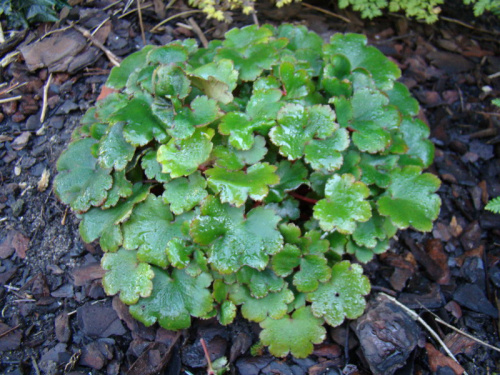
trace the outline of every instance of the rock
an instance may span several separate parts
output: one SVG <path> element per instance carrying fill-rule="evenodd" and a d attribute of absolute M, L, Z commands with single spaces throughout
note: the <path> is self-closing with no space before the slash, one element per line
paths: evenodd
<path fill-rule="evenodd" d="M 474 311 L 490 316 L 494 318 L 498 318 L 498 311 L 493 305 L 486 297 L 483 291 L 475 284 L 466 284 L 459 286 L 453 296 L 454 300 L 462 306 Z"/>
<path fill-rule="evenodd" d="M 75 286 L 82 286 L 88 283 L 93 280 L 103 278 L 101 277 L 105 274 L 105 270 L 103 270 L 98 262 L 90 263 L 81 267 L 73 269 L 71 273 L 72 279 L 73 277 L 73 282 Z"/>
<path fill-rule="evenodd" d="M 100 350 L 97 342 L 93 342 L 88 344 L 83 348 L 82 353 L 79 360 L 79 365 L 89 367 L 98 370 L 102 369 L 106 365 L 107 360 L 103 354 Z"/>
<path fill-rule="evenodd" d="M 26 124 L 26 128 L 31 131 L 33 131 L 37 130 L 40 126 L 41 125 L 40 120 L 40 116 L 36 114 L 35 115 L 31 115 L 27 120 Z"/>
<path fill-rule="evenodd" d="M 22 329 L 19 327 L 15 328 L 8 325 L 0 322 L 0 352 L 15 350 L 19 348 L 21 343 L 22 335 Z"/>
<path fill-rule="evenodd" d="M 19 232 L 12 230 L 7 235 L 4 241 L 0 245 L 0 258 L 5 259 L 11 256 L 15 251 L 19 258 L 24 259 L 29 245 L 30 240 L 25 236 Z"/>
<path fill-rule="evenodd" d="M 270 356 L 260 356 L 258 357 L 245 357 L 241 358 L 236 361 L 236 367 L 241 375 L 258 375 L 262 369 L 268 365 L 274 358 Z"/>
<path fill-rule="evenodd" d="M 55 291 L 51 293 L 51 296 L 57 298 L 70 298 L 74 297 L 74 294 L 73 285 L 69 284 L 69 283 L 64 285 Z"/>
<path fill-rule="evenodd" d="M 383 295 L 379 295 L 369 306 L 363 315 L 357 321 L 355 328 L 362 349 L 370 368 L 375 375 L 392 375 L 398 369 L 404 366 L 409 356 L 416 346 L 420 334 L 420 330 L 416 322 L 400 307 Z"/>
<path fill-rule="evenodd" d="M 57 373 L 56 369 L 61 365 L 68 363 L 71 357 L 71 353 L 67 351 L 67 345 L 63 343 L 59 343 L 49 350 L 42 355 L 39 362 L 39 366 L 42 371 L 46 374 L 55 374 Z"/>
<path fill-rule="evenodd" d="M 11 144 L 11 148 L 16 151 L 20 151 L 21 150 L 25 147 L 29 140 L 31 133 L 27 131 L 26 131 L 22 133 L 17 137 L 14 140 Z"/>
<path fill-rule="evenodd" d="M 105 301 L 107 302 L 94 304 L 88 303 L 85 304 L 77 310 L 77 319 L 79 327 L 84 333 L 86 335 L 90 337 L 108 337 L 114 335 L 120 336 L 125 334 L 127 332 L 111 305 L 111 300 Z"/>
<path fill-rule="evenodd" d="M 69 317 L 67 313 L 63 312 L 57 316 L 54 323 L 55 323 L 55 334 L 58 341 L 64 343 L 68 342 L 71 336 L 71 329 L 69 325 Z"/>

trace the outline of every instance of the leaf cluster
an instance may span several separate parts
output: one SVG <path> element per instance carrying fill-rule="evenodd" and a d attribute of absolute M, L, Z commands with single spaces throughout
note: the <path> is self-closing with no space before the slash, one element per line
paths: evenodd
<path fill-rule="evenodd" d="M 8 25 L 12 27 L 21 27 L 26 28 L 30 24 L 38 22 L 57 22 L 59 19 L 57 13 L 62 7 L 67 6 L 67 2 L 64 0 L 0 0 L 0 17 L 4 17 L 8 20 Z"/>
<path fill-rule="evenodd" d="M 55 194 L 81 216 L 80 234 L 87 243 L 98 239 L 105 254 L 101 264 L 107 271 L 102 282 L 108 294 L 119 294 L 122 301 L 130 306 L 130 314 L 148 326 L 156 322 L 167 329 L 189 328 L 192 317 L 205 319 L 216 317 L 223 324 L 231 324 L 238 311 L 247 319 L 262 325 L 261 340 L 275 356 L 308 356 L 325 335 L 324 323 L 335 326 L 362 314 L 370 285 L 359 264 L 349 262 L 348 257 L 363 262 L 386 250 L 397 229 L 412 228 L 428 232 L 439 211 L 438 178 L 422 171 L 432 162 L 434 151 L 426 124 L 415 118 L 419 108 L 406 87 L 395 80 L 401 75 L 398 67 L 358 34 L 334 35 L 328 44 L 304 27 L 285 24 L 278 28 L 250 26 L 229 31 L 223 41 L 212 41 L 208 47 L 200 50 L 193 40 L 177 41 L 161 47 L 148 46 L 125 59 L 119 68 L 113 68 L 106 84 L 115 91 L 90 109 L 73 135 L 73 141 L 58 160 Z"/>

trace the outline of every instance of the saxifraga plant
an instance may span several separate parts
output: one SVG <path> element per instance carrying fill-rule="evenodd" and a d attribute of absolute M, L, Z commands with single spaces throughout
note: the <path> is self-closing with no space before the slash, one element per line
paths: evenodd
<path fill-rule="evenodd" d="M 98 239 L 105 254 L 102 260 L 104 290 L 111 295 L 118 294 L 134 317 L 148 326 L 157 322 L 166 329 L 176 330 L 190 327 L 192 317 L 205 319 L 215 317 L 224 325 L 230 324 L 239 310 L 244 318 L 261 324 L 260 338 L 274 356 L 306 357 L 325 337 L 324 323 L 335 326 L 361 315 L 371 286 L 360 265 L 347 259 L 367 262 L 376 254 L 386 251 L 397 230 L 411 227 L 420 231 L 430 231 L 439 211 L 440 199 L 435 193 L 441 184 L 435 176 L 421 171 L 433 161 L 434 150 L 427 126 L 415 117 L 420 107 L 404 85 L 396 81 L 401 71 L 376 48 L 367 45 L 365 36 L 354 34 L 335 34 L 328 44 L 304 27 L 285 24 L 278 28 L 250 26 L 229 31 L 223 41 L 212 41 L 207 48 L 199 49 L 194 40 L 177 41 L 161 47 L 148 46 L 125 59 L 119 68 L 113 68 L 105 86 L 116 90 L 86 113 L 70 144 L 57 163 L 55 194 L 81 216 L 80 233 L 86 243 Z"/>

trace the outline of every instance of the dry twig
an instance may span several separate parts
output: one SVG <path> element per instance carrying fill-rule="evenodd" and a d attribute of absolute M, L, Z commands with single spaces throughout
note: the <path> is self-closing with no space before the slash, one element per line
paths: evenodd
<path fill-rule="evenodd" d="M 74 28 L 81 33 L 93 43 L 93 44 L 104 52 L 112 64 L 116 66 L 120 66 L 121 60 L 100 42 L 91 35 L 89 31 L 80 26 L 76 25 L 73 25 Z"/>
<path fill-rule="evenodd" d="M 139 22 L 141 33 L 142 40 L 144 45 L 146 44 L 146 40 L 142 15 L 141 5 L 140 4 L 141 0 L 136 0 L 137 6 L 137 10 Z"/>
<path fill-rule="evenodd" d="M 342 20 L 347 23 L 352 23 L 350 22 L 352 21 L 345 17 L 329 11 L 313 5 L 306 3 L 303 2 L 301 3 L 304 7 L 309 8 L 318 11 L 331 16 Z"/>
<path fill-rule="evenodd" d="M 167 18 L 156 25 L 149 31 L 153 32 L 157 30 L 157 29 L 170 21 L 176 18 L 189 15 L 191 14 L 203 12 L 200 10 L 189 10 L 191 11 L 187 11 L 179 13 Z"/>
<path fill-rule="evenodd" d="M 446 345 L 440 337 L 419 315 L 412 310 L 401 303 L 394 298 L 382 292 L 381 294 L 400 307 L 414 320 L 419 322 L 433 337 L 441 346 L 449 357 L 459 364 L 460 364 L 454 355 Z M 464 375 L 468 375 L 467 372 L 464 371 Z"/>
<path fill-rule="evenodd" d="M 190 17 L 188 20 L 188 21 L 192 28 L 199 38 L 204 48 L 208 48 L 208 41 L 203 32 L 199 26 L 194 19 Z"/>
<path fill-rule="evenodd" d="M 52 74 L 51 72 L 46 83 L 44 87 L 43 94 L 42 106 L 42 110 L 40 118 L 40 122 L 43 123 L 45 119 L 47 109 L 48 105 L 48 94 L 49 88 L 52 78 Z"/>
<path fill-rule="evenodd" d="M 0 104 L 6 103 L 19 100 L 22 99 L 22 95 L 18 95 L 18 96 L 2 99 L 0 99 Z"/>

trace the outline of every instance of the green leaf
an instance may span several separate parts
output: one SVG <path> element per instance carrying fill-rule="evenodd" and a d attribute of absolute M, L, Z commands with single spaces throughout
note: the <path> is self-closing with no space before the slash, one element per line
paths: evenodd
<path fill-rule="evenodd" d="M 403 83 L 399 82 L 394 82 L 394 87 L 390 90 L 386 91 L 389 98 L 391 104 L 395 105 L 401 111 L 404 116 L 417 116 L 419 111 L 419 104 L 417 100 L 411 96 L 411 94 L 408 89 Z"/>
<path fill-rule="evenodd" d="M 118 171 L 125 169 L 128 163 L 133 157 L 135 153 L 135 147 L 126 141 L 123 135 L 124 123 L 122 122 L 117 122 L 109 128 L 108 133 L 99 141 L 99 162 L 102 168 L 108 169 L 113 168 Z"/>
<path fill-rule="evenodd" d="M 324 44 L 324 56 L 332 56 L 338 54 L 343 55 L 349 59 L 352 69 L 363 68 L 369 71 L 379 89 L 390 90 L 393 86 L 394 81 L 400 77 L 401 73 L 396 64 L 388 59 L 381 51 L 376 48 L 371 46 L 367 46 L 367 40 L 365 36 L 358 34 L 338 34 L 332 36 L 330 40 L 330 44 Z"/>
<path fill-rule="evenodd" d="M 183 99 L 187 97 L 191 90 L 191 83 L 183 69 L 173 64 L 161 65 L 155 70 L 154 76 L 154 85 L 155 95 L 162 96 L 169 98 L 176 98 Z"/>
<path fill-rule="evenodd" d="M 179 215 L 185 211 L 189 211 L 200 203 L 208 194 L 205 189 L 207 185 L 206 180 L 202 177 L 200 172 L 198 171 L 188 177 L 189 178 L 177 178 L 164 185 L 165 189 L 163 194 L 163 198 L 166 203 L 170 203 L 170 209 L 174 214 Z"/>
<path fill-rule="evenodd" d="M 257 163 L 264 158 L 267 152 L 265 137 L 260 136 L 256 136 L 252 147 L 248 150 L 242 150 L 236 149 L 231 146 L 223 146 L 221 145 L 214 148 L 212 156 L 215 158 L 215 163 L 217 166 L 231 170 L 240 170 L 246 165 L 252 165 Z"/>
<path fill-rule="evenodd" d="M 223 59 L 216 62 L 208 63 L 193 70 L 190 74 L 192 83 L 206 94 L 210 98 L 214 99 L 222 103 L 227 104 L 233 101 L 232 91 L 236 88 L 238 77 L 238 70 L 235 70 L 233 61 L 227 59 Z"/>
<path fill-rule="evenodd" d="M 257 163 L 248 168 L 246 172 L 242 171 L 230 171 L 217 167 L 205 171 L 205 175 L 208 176 L 208 184 L 211 189 L 220 194 L 220 198 L 222 202 L 229 202 L 239 207 L 245 203 L 248 197 L 258 201 L 263 200 L 267 195 L 269 191 L 269 185 L 273 185 L 279 183 L 279 178 L 275 172 L 277 168 L 267 163 Z"/>
<path fill-rule="evenodd" d="M 168 330 L 177 330 L 187 328 L 191 325 L 191 316 L 198 317 L 202 317 L 210 313 L 213 308 L 213 299 L 208 288 L 213 280 L 209 274 L 203 273 L 195 278 L 191 277 L 183 270 L 174 269 L 170 275 L 166 272 L 160 269 L 154 267 L 153 290 L 151 296 L 145 298 L 141 298 L 138 303 L 130 307 L 130 312 L 132 316 L 147 326 L 150 326 L 157 321 L 162 327 Z"/>
<path fill-rule="evenodd" d="M 107 209 L 116 205 L 120 198 L 126 198 L 133 194 L 133 186 L 131 182 L 127 180 L 125 175 L 125 171 L 119 171 L 113 173 L 113 187 L 108 191 L 108 195 L 106 201 L 102 207 L 103 209 Z"/>
<path fill-rule="evenodd" d="M 170 181 L 171 179 L 170 175 L 166 173 L 162 173 L 162 166 L 157 160 L 157 153 L 155 149 L 150 149 L 146 151 L 141 160 L 141 165 L 147 178 L 153 180 L 164 183 Z"/>
<path fill-rule="evenodd" d="M 219 314 L 218 319 L 221 324 L 221 325 L 225 326 L 231 324 L 234 320 L 236 316 L 237 310 L 237 309 L 233 302 L 225 300 L 221 305 Z"/>
<path fill-rule="evenodd" d="M 413 161 L 413 164 L 426 168 L 430 166 L 434 158 L 434 145 L 428 138 L 430 134 L 430 131 L 428 127 L 425 123 L 418 119 L 404 118 L 400 126 L 400 130 L 403 136 L 404 141 L 408 147 L 408 151 L 405 155 L 401 155 L 401 159 L 400 163 L 404 163 L 408 164 Z"/>
<path fill-rule="evenodd" d="M 185 241 L 181 239 L 176 237 L 169 241 L 166 250 L 168 258 L 169 263 L 175 268 L 182 269 L 188 266 L 191 260 L 190 254 L 191 255 L 195 249 L 193 246 L 187 246 Z"/>
<path fill-rule="evenodd" d="M 368 185 L 376 184 L 378 186 L 382 188 L 387 188 L 391 180 L 390 173 L 396 166 L 399 158 L 397 155 L 372 155 L 363 153 L 359 165 L 361 169 L 361 181 Z"/>
<path fill-rule="evenodd" d="M 163 173 L 169 173 L 173 179 L 182 176 L 188 176 L 197 170 L 200 165 L 207 161 L 210 155 L 213 145 L 211 141 L 215 133 L 213 129 L 209 128 L 207 129 L 197 129 L 190 138 L 180 140 L 172 139 L 165 145 L 160 146 L 158 150 L 157 159 L 163 168 Z"/>
<path fill-rule="evenodd" d="M 321 228 L 326 231 L 337 230 L 342 233 L 351 233 L 355 230 L 357 222 L 364 222 L 370 219 L 371 215 L 371 208 L 369 202 L 365 200 L 370 194 L 369 190 L 365 184 L 361 182 L 356 182 L 354 176 L 347 174 L 341 176 L 335 175 L 328 180 L 325 189 L 325 199 L 320 200 L 314 207 L 314 218 L 318 220 Z"/>
<path fill-rule="evenodd" d="M 397 230 L 397 229 L 392 223 L 389 218 L 381 216 L 374 210 L 371 219 L 363 223 L 359 223 L 355 231 L 353 232 L 352 237 L 357 245 L 366 247 L 371 249 L 375 248 L 379 244 L 379 240 L 383 240 L 394 236 Z"/>
<path fill-rule="evenodd" d="M 144 200 L 149 194 L 149 185 L 142 185 L 138 183 L 134 185 L 132 195 L 125 200 L 113 207 L 105 210 L 98 208 L 94 208 L 85 213 L 79 227 L 80 235 L 85 242 L 89 243 L 100 237 L 100 244 L 103 251 L 116 251 L 123 241 L 122 233 L 119 224 L 128 219 L 132 212 L 136 204 Z"/>
<path fill-rule="evenodd" d="M 283 48 L 283 41 L 271 41 L 272 31 L 265 27 L 258 28 L 254 25 L 238 29 L 233 29 L 226 33 L 224 41 L 221 48 L 217 51 L 216 59 L 228 59 L 234 62 L 235 67 L 239 72 L 239 78 L 243 81 L 253 81 L 261 74 L 264 69 L 268 69 L 277 61 L 278 57 L 277 48 Z"/>
<path fill-rule="evenodd" d="M 247 287 L 236 284 L 230 288 L 230 299 L 237 305 L 242 305 L 241 312 L 244 318 L 256 322 L 262 322 L 268 317 L 275 319 L 281 319 L 287 312 L 288 304 L 294 300 L 294 296 L 293 292 L 286 288 L 284 288 L 277 292 L 268 294 L 262 298 L 256 298 L 252 297 Z"/>
<path fill-rule="evenodd" d="M 147 102 L 141 98 L 134 98 L 129 101 L 125 107 L 121 108 L 119 112 L 115 113 L 112 117 L 112 121 L 122 121 L 126 123 L 123 130 L 123 136 L 127 142 L 134 146 L 144 146 L 155 138 L 157 141 L 161 142 L 166 141 L 168 136 L 163 125 L 152 112 L 150 103 Z"/>
<path fill-rule="evenodd" d="M 439 179 L 435 176 L 429 173 L 422 174 L 421 168 L 414 166 L 409 166 L 402 169 L 395 169 L 391 174 L 392 181 L 387 190 L 379 199 L 377 203 L 380 214 L 390 217 L 391 221 L 400 229 L 408 228 L 410 226 L 417 230 L 427 232 L 432 230 L 432 222 L 438 217 L 441 201 L 438 195 L 433 193 L 437 191 L 440 185 Z"/>
<path fill-rule="evenodd" d="M 288 191 L 293 191 L 303 184 L 308 184 L 307 175 L 308 177 L 308 171 L 300 159 L 292 164 L 289 160 L 283 160 L 279 162 L 276 173 L 279 177 L 279 183 L 270 187 L 270 191 L 266 200 L 270 202 L 280 202 L 284 200 Z"/>
<path fill-rule="evenodd" d="M 272 210 L 279 216 L 285 220 L 297 220 L 300 216 L 301 212 L 299 206 L 299 201 L 295 199 L 291 198 L 289 199 L 284 199 L 283 201 L 276 203 L 268 203 L 265 207 Z"/>
<path fill-rule="evenodd" d="M 333 133 L 333 135 L 323 140 L 312 140 L 305 148 L 305 160 L 310 164 L 313 169 L 318 170 L 334 171 L 340 168 L 343 161 L 343 157 L 340 151 L 344 151 L 349 145 L 349 136 L 346 129 L 339 129 Z"/>
<path fill-rule="evenodd" d="M 321 284 L 316 291 L 307 294 L 307 300 L 312 302 L 311 308 L 315 316 L 323 317 L 329 325 L 334 327 L 339 326 L 343 322 L 345 318 L 354 319 L 360 316 L 364 311 L 366 304 L 364 296 L 370 292 L 370 284 L 368 278 L 362 274 L 362 268 L 357 264 L 352 264 L 347 261 L 343 261 L 333 266 L 332 271 L 331 278 L 328 282 Z"/>
<path fill-rule="evenodd" d="M 114 295 L 120 292 L 120 300 L 124 303 L 130 305 L 137 303 L 140 297 L 149 297 L 153 288 L 152 280 L 154 276 L 154 272 L 149 264 L 140 262 L 137 259 L 135 251 L 130 251 L 121 249 L 114 253 L 108 253 L 103 256 L 101 264 L 102 268 L 107 271 L 102 279 L 103 288 L 108 295 Z"/>
<path fill-rule="evenodd" d="M 496 214 L 500 213 L 500 197 L 496 197 L 488 202 L 488 203 L 485 207 L 485 209 Z"/>
<path fill-rule="evenodd" d="M 176 44 L 169 44 L 169 45 L 158 47 L 150 51 L 147 57 L 148 64 L 161 64 L 165 65 L 170 64 L 181 63 L 187 61 L 189 54 L 187 48 L 184 46 Z"/>
<path fill-rule="evenodd" d="M 269 134 L 272 142 L 276 145 L 280 147 L 280 153 L 285 156 L 291 161 L 303 157 L 305 145 L 315 137 L 321 138 L 325 138 L 329 136 L 336 130 L 338 126 L 335 122 L 335 114 L 329 106 L 322 105 L 318 105 L 307 107 L 297 104 L 288 104 L 279 112 L 277 120 L 279 125 L 274 127 Z"/>
<path fill-rule="evenodd" d="M 314 91 L 314 85 L 312 81 L 307 72 L 303 69 L 296 69 L 294 65 L 290 62 L 283 62 L 279 68 L 279 74 L 280 78 L 283 83 L 285 91 L 285 100 L 290 100 L 302 98 Z"/>
<path fill-rule="evenodd" d="M 205 96 L 198 96 L 191 102 L 190 107 L 182 107 L 175 116 L 173 123 L 173 127 L 168 133 L 173 137 L 179 139 L 184 139 L 190 137 L 194 132 L 196 127 L 203 127 L 215 121 L 221 114 L 216 101 Z"/>
<path fill-rule="evenodd" d="M 109 170 L 103 169 L 97 164 L 97 159 L 92 156 L 91 148 L 98 143 L 90 138 L 86 138 L 74 142 L 69 145 L 67 150 L 63 152 L 57 162 L 57 171 L 59 172 L 54 181 L 54 191 L 58 198 L 63 202 L 70 205 L 73 210 L 80 212 L 85 212 L 92 206 L 99 206 L 103 204 L 107 196 L 107 192 L 112 186 L 112 178 Z"/>
<path fill-rule="evenodd" d="M 237 279 L 240 284 L 247 284 L 250 290 L 252 297 L 257 298 L 262 298 L 271 292 L 276 292 L 282 289 L 285 284 L 283 279 L 279 277 L 270 269 L 265 269 L 261 271 L 245 266 L 238 270 Z"/>
<path fill-rule="evenodd" d="M 303 257 L 300 262 L 300 271 L 296 272 L 293 279 L 293 283 L 299 292 L 311 292 L 317 289 L 320 282 L 325 282 L 329 280 L 331 275 L 330 269 L 327 264 L 327 259 L 322 255 L 314 254 L 310 254 Z"/>
<path fill-rule="evenodd" d="M 175 222 L 167 204 L 163 203 L 161 197 L 156 197 L 150 194 L 145 201 L 137 206 L 127 222 L 123 224 L 124 248 L 131 250 L 138 249 L 138 259 L 164 268 L 169 264 L 167 257 L 167 246 L 170 240 L 177 237 L 184 238 L 182 230 L 183 226 L 187 227 L 190 220 L 190 216 L 183 216 L 177 217 Z"/>
<path fill-rule="evenodd" d="M 220 202 L 217 198 L 208 196 L 201 208 L 201 215 L 192 222 L 191 229 L 191 236 L 198 243 L 202 245 L 210 245 L 208 253 L 210 262 L 215 270 L 223 274 L 234 273 L 244 265 L 261 270 L 265 268 L 271 255 L 277 253 L 283 247 L 283 239 L 276 226 L 280 218 L 271 211 L 262 207 L 251 209 L 244 218 L 244 207 L 238 208 Z"/>
<path fill-rule="evenodd" d="M 298 358 L 305 358 L 313 352 L 313 344 L 319 344 L 325 339 L 326 331 L 323 326 L 323 320 L 315 317 L 312 313 L 310 307 L 302 307 L 295 311 L 291 317 L 287 316 L 277 320 L 268 318 L 259 324 L 263 329 L 260 334 L 260 338 L 264 345 L 269 346 L 269 350 L 272 355 L 279 357 L 284 357 L 289 353 Z"/>
<path fill-rule="evenodd" d="M 295 268 L 299 266 L 301 261 L 301 250 L 297 246 L 287 243 L 282 250 L 273 256 L 271 261 L 272 269 L 278 276 L 285 277 L 291 274 Z"/>
<path fill-rule="evenodd" d="M 377 245 L 372 248 L 370 248 L 363 246 L 361 246 L 352 241 L 347 242 L 346 249 L 347 254 L 354 254 L 359 262 L 363 263 L 367 263 L 372 260 L 375 254 L 381 254 L 389 249 L 389 241 L 390 240 L 386 239 L 381 241 L 377 241 Z"/>
<path fill-rule="evenodd" d="M 136 69 L 141 68 L 145 65 L 148 53 L 155 47 L 151 45 L 145 47 L 141 50 L 130 55 L 125 59 L 121 62 L 119 67 L 114 67 L 111 72 L 105 85 L 110 88 L 118 90 L 124 88 L 126 84 L 129 77 Z"/>

